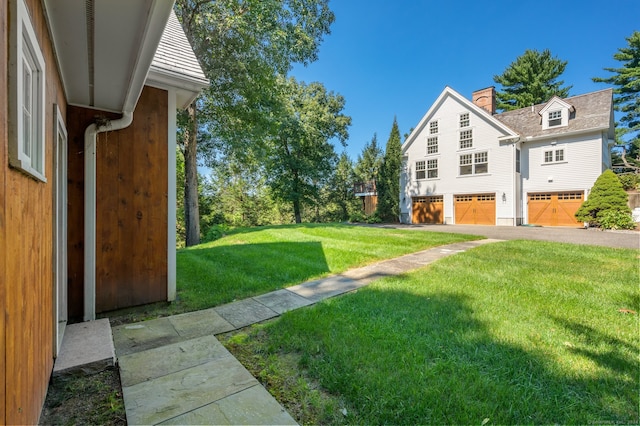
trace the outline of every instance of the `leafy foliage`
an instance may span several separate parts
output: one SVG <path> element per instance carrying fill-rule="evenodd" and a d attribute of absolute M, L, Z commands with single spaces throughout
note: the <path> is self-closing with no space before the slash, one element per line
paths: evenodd
<path fill-rule="evenodd" d="M 358 203 L 354 193 L 355 176 L 353 162 L 345 151 L 340 156 L 335 170 L 329 184 L 329 200 L 338 208 L 333 214 L 332 219 L 336 221 L 345 221 L 349 219 L 350 214 L 356 210 Z"/>
<path fill-rule="evenodd" d="M 391 222 L 397 222 L 399 219 L 399 205 L 401 160 L 401 146 L 400 133 L 395 116 L 392 127 L 387 143 L 384 158 L 380 170 L 377 187 L 378 193 L 378 199 L 377 214 L 382 221 Z"/>
<path fill-rule="evenodd" d="M 584 201 L 580 208 L 576 211 L 575 216 L 579 221 L 587 222 L 591 225 L 595 226 L 599 226 L 605 229 L 617 228 L 628 229 L 635 227 L 631 218 L 631 212 L 627 204 L 628 196 L 624 190 L 620 181 L 616 175 L 610 170 L 606 170 L 597 179 L 589 195 L 588 199 Z"/>
<path fill-rule="evenodd" d="M 629 46 L 619 49 L 613 57 L 623 65 L 619 68 L 603 68 L 605 70 L 615 74 L 607 78 L 593 78 L 593 81 L 614 85 L 614 101 L 615 109 L 623 114 L 617 126 L 619 133 L 617 137 L 619 145 L 622 149 L 621 162 L 614 164 L 623 166 L 627 169 L 633 169 L 640 172 L 640 31 L 635 31 L 630 37 L 626 39 Z"/>
<path fill-rule="evenodd" d="M 352 119 L 342 113 L 345 101 L 341 95 L 328 92 L 321 83 L 316 82 L 308 84 L 297 82 L 294 78 L 282 79 L 278 88 L 280 105 L 274 120 L 273 129 L 268 141 L 267 150 L 267 169 L 269 178 L 268 182 L 272 189 L 275 197 L 283 201 L 291 202 L 296 223 L 302 222 L 302 204 L 311 202 L 319 196 L 319 189 L 331 176 L 337 160 L 333 145 L 329 142 L 336 137 L 343 145 L 348 137 L 347 129 Z"/>
<path fill-rule="evenodd" d="M 502 86 L 503 90 L 496 93 L 497 109 L 505 111 L 527 107 L 531 105 L 545 102 L 555 95 L 562 98 L 567 97 L 572 86 L 562 87 L 564 81 L 555 80 L 564 72 L 567 62 L 552 56 L 548 48 L 541 52 L 528 49 L 512 63 L 511 63 L 501 75 L 494 76 L 494 81 Z"/>

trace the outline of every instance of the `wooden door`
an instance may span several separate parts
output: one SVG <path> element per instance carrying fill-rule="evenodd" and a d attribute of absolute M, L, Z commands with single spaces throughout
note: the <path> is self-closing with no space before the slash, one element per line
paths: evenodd
<path fill-rule="evenodd" d="M 431 196 L 429 197 L 417 197 L 413 199 L 413 210 L 412 223 L 417 224 L 417 223 L 440 224 L 444 223 L 443 204 L 443 196 Z"/>
<path fill-rule="evenodd" d="M 455 196 L 455 224 L 462 224 L 495 225 L 495 194 L 473 194 L 471 195 L 459 195 Z"/>
<path fill-rule="evenodd" d="M 528 223 L 543 226 L 579 226 L 583 224 L 576 220 L 574 214 L 583 202 L 583 193 L 579 191 L 573 192 L 549 193 L 536 193 L 528 195 Z"/>

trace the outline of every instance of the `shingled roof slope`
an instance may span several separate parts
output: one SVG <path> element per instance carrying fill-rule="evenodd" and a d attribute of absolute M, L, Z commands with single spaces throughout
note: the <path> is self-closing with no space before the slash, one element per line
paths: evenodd
<path fill-rule="evenodd" d="M 556 127 L 544 130 L 539 112 L 545 107 L 547 103 L 540 104 L 529 107 L 497 114 L 494 117 L 524 137 L 530 137 L 534 138 L 546 136 L 560 135 L 566 133 L 610 128 L 612 117 L 612 88 L 566 98 L 562 100 L 575 108 L 575 114 L 572 114 L 567 127 Z"/>
<path fill-rule="evenodd" d="M 161 72 L 174 75 L 177 77 L 193 81 L 195 83 L 200 83 L 204 85 L 208 85 L 208 81 L 203 71 L 184 32 L 182 27 L 173 10 L 172 10 L 168 20 L 163 34 L 152 63 L 152 67 Z"/>

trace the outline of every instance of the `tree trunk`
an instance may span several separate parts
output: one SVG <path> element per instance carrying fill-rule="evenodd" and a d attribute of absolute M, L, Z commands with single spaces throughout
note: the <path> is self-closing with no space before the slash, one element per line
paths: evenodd
<path fill-rule="evenodd" d="M 199 206 L 198 201 L 198 183 L 197 160 L 197 131 L 196 110 L 195 101 L 188 107 L 187 111 L 190 118 L 190 128 L 185 134 L 184 148 L 185 172 L 184 203 L 185 213 L 186 246 L 198 245 L 200 241 Z"/>
<path fill-rule="evenodd" d="M 296 197 L 293 201 L 294 214 L 296 223 L 299 224 L 301 223 L 301 216 L 300 201 L 298 197 Z"/>

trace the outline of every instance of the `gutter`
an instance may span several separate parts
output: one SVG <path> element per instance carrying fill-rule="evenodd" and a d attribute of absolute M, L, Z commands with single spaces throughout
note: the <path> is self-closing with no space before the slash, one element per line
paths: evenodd
<path fill-rule="evenodd" d="M 85 167 L 84 174 L 84 312 L 83 321 L 95 320 L 96 314 L 96 211 L 96 195 L 97 191 L 96 182 L 96 145 L 97 135 L 104 132 L 120 130 L 129 126 L 133 120 L 133 112 L 124 112 L 120 119 L 101 124 L 92 123 L 85 129 L 84 138 Z"/>

